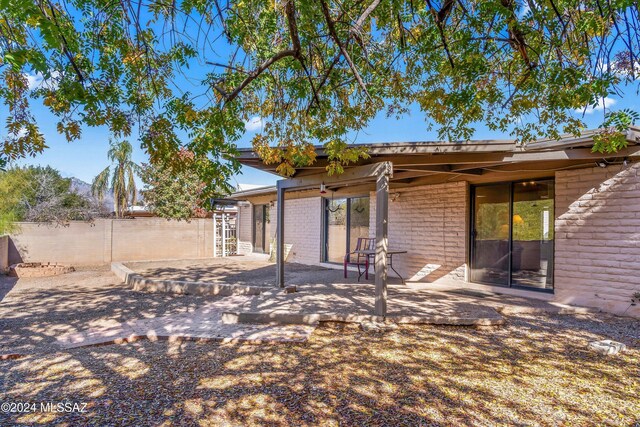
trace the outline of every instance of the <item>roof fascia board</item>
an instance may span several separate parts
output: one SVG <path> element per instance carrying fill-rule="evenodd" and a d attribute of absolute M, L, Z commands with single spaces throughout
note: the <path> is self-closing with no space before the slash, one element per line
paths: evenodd
<path fill-rule="evenodd" d="M 326 173 L 307 175 L 302 177 L 296 178 L 283 179 L 278 181 L 278 189 L 301 189 L 314 187 L 323 184 L 329 185 L 334 184 L 345 184 L 357 182 L 361 182 L 373 179 L 382 174 L 393 175 L 393 165 L 389 162 L 379 162 L 374 164 L 359 166 L 347 169 L 341 175 L 332 175 L 330 176 Z"/>

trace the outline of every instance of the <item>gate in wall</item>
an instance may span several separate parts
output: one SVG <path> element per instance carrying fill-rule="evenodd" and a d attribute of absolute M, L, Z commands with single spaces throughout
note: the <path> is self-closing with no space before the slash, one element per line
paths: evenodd
<path fill-rule="evenodd" d="M 235 213 L 217 212 L 213 214 L 214 230 L 214 244 L 213 253 L 214 257 L 223 257 L 237 254 L 237 218 Z"/>

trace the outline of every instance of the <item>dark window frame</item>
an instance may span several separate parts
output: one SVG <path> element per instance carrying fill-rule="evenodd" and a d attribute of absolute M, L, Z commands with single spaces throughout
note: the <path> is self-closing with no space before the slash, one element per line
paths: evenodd
<path fill-rule="evenodd" d="M 509 181 L 505 181 L 477 184 L 471 184 L 469 193 L 470 197 L 469 201 L 470 205 L 469 213 L 468 260 L 468 272 L 469 282 L 498 287 L 507 288 L 552 294 L 555 293 L 555 262 L 556 246 L 555 229 L 554 231 L 553 248 L 552 277 L 551 288 L 539 288 L 513 284 L 512 269 L 513 271 L 513 220 L 514 198 L 514 188 L 516 184 L 524 182 L 535 181 L 552 181 L 554 184 L 554 192 L 552 200 L 554 217 L 556 213 L 555 194 L 555 177 L 541 177 L 539 178 L 532 178 Z M 475 200 L 476 188 L 505 184 L 509 184 L 509 237 L 508 272 L 508 284 L 504 285 L 493 283 L 471 280 L 474 257 L 474 240 L 476 232 L 475 227 Z M 554 229 L 555 227 L 555 217 L 554 219 Z"/>
<path fill-rule="evenodd" d="M 253 204 L 252 207 L 252 247 L 254 253 L 267 253 L 266 246 L 266 231 L 267 213 L 266 215 L 267 208 L 267 204 Z M 263 226 L 262 227 L 262 249 L 258 252 L 255 245 L 256 239 L 256 215 L 255 217 L 256 208 L 258 208 L 261 207 L 262 209 Z"/>
<path fill-rule="evenodd" d="M 366 198 L 370 200 L 370 195 L 361 195 L 341 197 L 334 199 L 323 197 L 322 206 L 323 211 L 321 229 L 321 262 L 332 264 L 340 264 L 340 262 L 333 262 L 328 260 L 328 254 L 329 250 L 328 246 L 329 220 L 329 211 L 327 208 L 331 201 L 338 200 L 346 200 L 345 210 L 346 209 L 345 219 L 346 235 L 344 251 L 345 255 L 349 249 L 349 244 L 351 240 L 351 205 L 352 199 Z M 368 227 L 372 227 L 370 223 Z"/>

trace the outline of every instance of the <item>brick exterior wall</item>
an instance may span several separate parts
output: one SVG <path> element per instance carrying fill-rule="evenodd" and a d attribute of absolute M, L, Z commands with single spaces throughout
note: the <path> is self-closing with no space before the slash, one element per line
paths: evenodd
<path fill-rule="evenodd" d="M 238 253 L 246 255 L 252 253 L 253 249 L 252 240 L 252 226 L 253 222 L 252 211 L 252 205 L 248 203 L 243 203 L 238 205 L 238 226 L 237 230 L 238 248 Z"/>
<path fill-rule="evenodd" d="M 285 201 L 285 245 L 290 245 L 284 249 L 290 252 L 286 261 L 310 264 L 317 264 L 320 262 L 321 232 L 321 225 L 322 205 L 320 197 L 294 199 Z M 275 207 L 273 213 L 273 221 L 275 221 Z"/>
<path fill-rule="evenodd" d="M 285 249 L 288 253 L 287 262 L 297 262 L 309 264 L 318 264 L 320 260 L 321 220 L 322 210 L 320 197 L 286 200 L 285 225 Z M 239 253 L 248 254 L 252 252 L 252 228 L 253 224 L 252 211 L 252 205 L 239 205 Z M 267 248 L 270 249 L 270 241 L 275 238 L 276 226 L 277 202 L 271 207 L 268 203 L 269 220 L 265 225 L 265 234 L 267 242 Z"/>
<path fill-rule="evenodd" d="M 554 294 L 495 287 L 490 289 L 509 294 L 550 299 L 564 303 L 598 308 L 604 311 L 640 317 L 640 304 L 631 305 L 634 294 L 640 292 L 640 162 L 624 167 L 620 166 L 598 167 L 555 172 L 555 259 Z M 485 285 L 464 284 L 468 251 L 469 185 L 465 182 L 450 183 L 392 190 L 389 205 L 389 247 L 407 250 L 409 253 L 394 258 L 395 268 L 406 278 L 414 281 L 451 283 L 452 279 L 472 288 Z M 320 261 L 321 224 L 322 206 L 320 197 L 287 200 L 285 217 L 285 241 L 290 252 L 287 261 L 316 264 Z M 251 241 L 251 206 L 240 208 L 240 240 Z M 375 192 L 370 193 L 370 236 L 375 238 Z M 275 236 L 276 206 L 271 206 L 267 236 Z M 399 194 L 396 200 L 392 200 L 395 193 Z"/>
<path fill-rule="evenodd" d="M 640 290 L 640 164 L 635 163 L 625 168 L 621 166 L 598 167 L 556 172 L 555 277 L 555 296 L 558 301 L 601 308 L 606 311 L 640 317 L 640 305 L 630 306 L 632 295 Z"/>
<path fill-rule="evenodd" d="M 407 250 L 408 254 L 402 254 L 394 257 L 394 267 L 405 279 L 424 282 L 433 282 L 443 278 L 464 281 L 466 268 L 468 209 L 468 186 L 465 181 L 445 184 L 422 186 L 403 190 L 394 202 L 393 196 L 397 191 L 391 190 L 389 205 L 389 248 Z M 375 193 L 371 193 L 370 202 L 370 236 L 375 238 Z"/>

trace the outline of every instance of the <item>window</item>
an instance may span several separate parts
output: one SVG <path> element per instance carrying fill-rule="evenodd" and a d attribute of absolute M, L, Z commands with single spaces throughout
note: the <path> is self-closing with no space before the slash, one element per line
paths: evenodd
<path fill-rule="evenodd" d="M 471 258 L 470 278 L 473 282 L 548 290 L 553 290 L 554 222 L 554 180 L 530 180 L 525 181 L 475 186 L 472 191 Z"/>
<path fill-rule="evenodd" d="M 357 197 L 355 198 L 325 199 L 323 204 L 325 212 L 324 223 L 324 248 L 323 261 L 330 262 L 341 263 L 346 253 L 355 249 L 356 244 L 358 237 L 369 237 L 369 197 Z"/>

